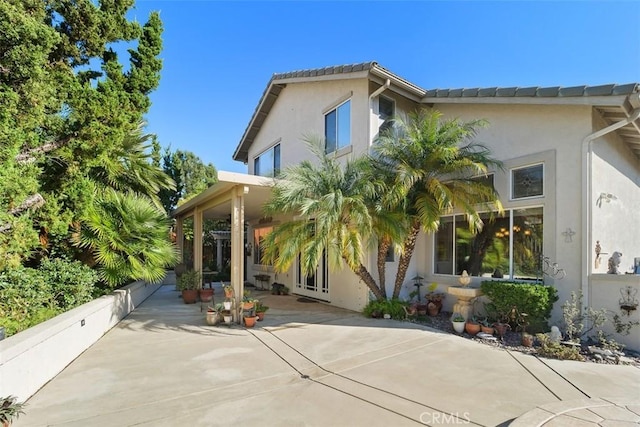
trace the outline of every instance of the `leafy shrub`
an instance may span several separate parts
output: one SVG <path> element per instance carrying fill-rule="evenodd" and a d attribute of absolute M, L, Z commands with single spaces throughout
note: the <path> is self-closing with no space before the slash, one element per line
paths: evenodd
<path fill-rule="evenodd" d="M 93 288 L 98 278 L 97 274 L 88 267 L 76 261 L 69 261 L 62 259 L 55 260 L 44 260 L 40 268 L 36 269 L 21 266 L 8 269 L 0 273 L 0 325 L 5 327 L 5 333 L 9 336 L 49 319 L 60 313 L 87 302 L 92 299 Z"/>
<path fill-rule="evenodd" d="M 558 300 L 557 291 L 554 287 L 538 284 L 500 281 L 483 281 L 481 285 L 482 292 L 491 300 L 487 305 L 487 311 L 495 315 L 501 321 L 510 323 L 513 328 L 518 326 L 511 315 L 515 308 L 518 313 L 527 313 L 527 319 L 530 326 L 530 330 L 536 332 L 548 329 L 547 320 L 550 316 L 554 303 Z"/>
<path fill-rule="evenodd" d="M 563 360 L 571 360 L 584 361 L 584 357 L 580 353 L 579 346 L 569 346 L 553 341 L 545 334 L 540 333 L 536 335 L 537 338 L 540 343 L 540 348 L 536 349 L 538 354 L 543 357 L 553 358 Z"/>
<path fill-rule="evenodd" d="M 404 308 L 407 304 L 407 303 L 398 299 L 392 299 L 390 300 L 382 300 L 384 301 L 373 300 L 368 303 L 363 310 L 363 314 L 367 317 L 381 317 L 385 314 L 389 314 L 392 319 L 401 320 L 405 319 L 406 313 Z M 378 314 L 378 316 L 374 315 Z"/>

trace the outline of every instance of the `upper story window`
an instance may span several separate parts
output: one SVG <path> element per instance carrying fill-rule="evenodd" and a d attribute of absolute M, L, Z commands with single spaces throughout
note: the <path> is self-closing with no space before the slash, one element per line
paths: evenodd
<path fill-rule="evenodd" d="M 512 199 L 517 199 L 540 196 L 543 196 L 543 179 L 544 173 L 543 164 L 538 164 L 536 165 L 513 169 L 511 171 L 511 193 Z"/>
<path fill-rule="evenodd" d="M 278 175 L 280 171 L 280 144 L 277 144 L 254 159 L 254 175 L 270 177 L 274 177 Z"/>
<path fill-rule="evenodd" d="M 350 101 L 346 101 L 334 109 L 328 112 L 325 116 L 325 150 L 327 154 L 338 150 L 351 144 L 350 137 L 351 139 Z"/>
<path fill-rule="evenodd" d="M 378 113 L 381 124 L 379 127 L 379 132 L 383 131 L 391 126 L 391 120 L 395 114 L 395 102 L 388 98 L 381 96 L 378 99 Z"/>

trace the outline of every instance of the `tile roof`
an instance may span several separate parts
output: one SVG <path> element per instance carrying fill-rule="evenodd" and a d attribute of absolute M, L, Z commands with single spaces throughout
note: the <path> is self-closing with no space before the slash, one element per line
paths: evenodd
<path fill-rule="evenodd" d="M 606 96 L 627 95 L 639 91 L 640 87 L 640 83 L 621 84 L 610 84 L 594 86 L 588 86 L 584 85 L 580 86 L 564 87 L 557 86 L 549 87 L 508 87 L 504 88 L 498 87 L 480 88 L 438 89 L 427 90 L 425 97 L 432 98 L 453 98 L 508 97 L 565 97 L 598 96 Z"/>

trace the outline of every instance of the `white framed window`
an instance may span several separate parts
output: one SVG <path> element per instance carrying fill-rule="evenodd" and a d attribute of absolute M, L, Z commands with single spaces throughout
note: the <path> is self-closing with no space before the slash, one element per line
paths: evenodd
<path fill-rule="evenodd" d="M 325 114 L 325 149 L 326 153 L 334 152 L 351 144 L 351 113 L 350 100 L 348 100 L 341 104 L 334 109 Z"/>
<path fill-rule="evenodd" d="M 539 197 L 544 195 L 544 167 L 542 163 L 533 165 L 511 169 L 511 199 L 522 199 L 534 197 Z"/>
<path fill-rule="evenodd" d="M 501 218 L 496 214 L 485 213 L 481 214 L 484 224 L 483 230 L 476 234 L 470 233 L 468 224 L 463 215 L 442 216 L 434 241 L 434 274 L 460 275 L 464 269 L 472 276 L 503 278 L 518 280 L 539 280 L 541 276 L 540 264 L 543 251 L 543 228 L 544 224 L 543 207 L 509 209 Z"/>
<path fill-rule="evenodd" d="M 254 175 L 270 177 L 275 177 L 279 175 L 280 169 L 280 144 L 277 144 L 262 153 L 254 159 Z"/>

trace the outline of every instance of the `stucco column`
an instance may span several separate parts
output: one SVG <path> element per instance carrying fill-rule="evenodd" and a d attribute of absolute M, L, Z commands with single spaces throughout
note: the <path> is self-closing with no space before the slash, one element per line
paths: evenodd
<path fill-rule="evenodd" d="M 217 248 L 216 255 L 216 262 L 217 268 L 221 270 L 223 266 L 222 265 L 222 239 L 218 236 L 216 239 Z"/>
<path fill-rule="evenodd" d="M 194 236 L 193 245 L 194 263 L 193 267 L 194 271 L 202 271 L 202 264 L 203 242 L 203 214 L 202 210 L 198 207 L 196 207 L 194 213 Z"/>
<path fill-rule="evenodd" d="M 184 235 L 183 228 L 183 218 L 179 216 L 176 220 L 175 228 L 176 238 L 176 242 L 180 263 L 184 263 L 183 254 Z"/>
<path fill-rule="evenodd" d="M 243 297 L 244 287 L 243 277 L 244 261 L 244 249 L 243 245 L 244 239 L 244 194 L 248 191 L 248 187 L 238 186 L 232 191 L 231 207 L 231 281 L 234 288 L 238 307 L 240 306 Z M 237 322 L 242 323 L 242 319 L 238 316 Z"/>

